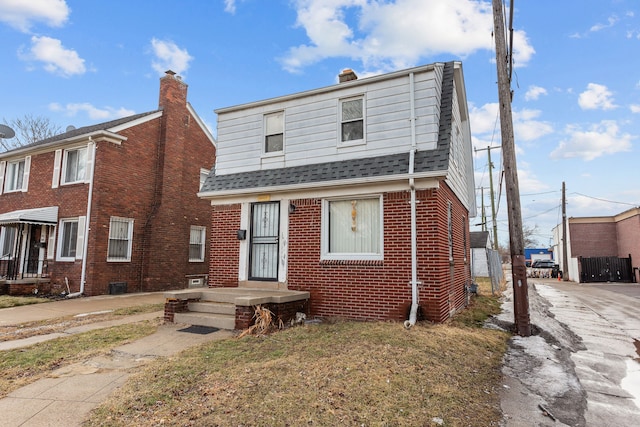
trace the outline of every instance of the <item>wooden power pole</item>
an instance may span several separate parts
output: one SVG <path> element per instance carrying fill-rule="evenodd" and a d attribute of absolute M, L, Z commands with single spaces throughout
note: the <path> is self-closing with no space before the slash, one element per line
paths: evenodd
<path fill-rule="evenodd" d="M 568 243 L 567 229 L 566 206 L 566 190 L 565 183 L 563 180 L 562 187 L 562 257 L 562 277 L 563 281 L 568 281 L 568 251 L 567 247 Z"/>
<path fill-rule="evenodd" d="M 491 149 L 502 148 L 499 146 L 487 146 L 487 149 L 475 149 L 475 152 L 487 150 L 488 162 L 489 176 L 490 186 L 491 208 L 492 217 L 493 233 L 493 247 L 496 252 L 499 248 L 497 230 L 496 208 L 495 205 L 495 197 L 493 181 L 493 171 L 492 173 L 493 164 L 491 160 Z"/>
<path fill-rule="evenodd" d="M 524 251 L 524 241 L 515 151 L 511 104 L 511 95 L 509 74 L 510 64 L 510 58 L 507 54 L 505 36 L 502 0 L 492 0 L 494 24 L 494 33 L 496 48 L 496 54 L 501 130 L 502 145 L 508 216 L 514 302 L 514 316 L 516 331 L 520 336 L 527 337 L 531 335 L 527 280 Z"/>

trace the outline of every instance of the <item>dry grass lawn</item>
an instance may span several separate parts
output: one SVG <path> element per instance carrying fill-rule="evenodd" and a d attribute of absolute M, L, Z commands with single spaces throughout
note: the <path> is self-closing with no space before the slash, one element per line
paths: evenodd
<path fill-rule="evenodd" d="M 187 351 L 174 358 L 154 362 L 130 378 L 127 384 L 92 414 L 86 426 L 310 426 L 498 426 L 502 418 L 499 399 L 502 360 L 509 334 L 477 327 L 481 318 L 499 309 L 498 296 L 486 295 L 486 286 L 481 284 L 479 296 L 473 298 L 472 307 L 454 321 L 440 325 L 420 323 L 408 331 L 396 322 L 338 322 L 296 327 L 265 336 L 253 336 L 214 342 Z"/>

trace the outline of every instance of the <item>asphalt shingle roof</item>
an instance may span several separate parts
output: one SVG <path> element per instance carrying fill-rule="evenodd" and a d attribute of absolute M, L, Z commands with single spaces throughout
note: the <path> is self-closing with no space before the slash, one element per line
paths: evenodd
<path fill-rule="evenodd" d="M 408 174 L 409 152 L 398 154 L 330 162 L 283 168 L 263 170 L 221 175 L 217 175 L 212 171 L 202 187 L 201 192 L 215 192 L 284 186 L 300 184 L 336 181 L 348 179 L 369 178 Z M 453 62 L 449 62 L 444 65 L 438 144 L 436 150 L 418 151 L 415 156 L 414 172 L 441 172 L 445 174 L 448 168 L 449 150 L 452 125 L 453 91 L 454 66 Z"/>

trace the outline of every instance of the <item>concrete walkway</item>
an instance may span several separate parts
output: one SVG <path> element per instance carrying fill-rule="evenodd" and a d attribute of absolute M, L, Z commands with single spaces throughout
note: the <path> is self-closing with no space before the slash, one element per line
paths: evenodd
<path fill-rule="evenodd" d="M 109 354 L 58 369 L 44 378 L 11 393 L 0 401 L 1 425 L 7 427 L 18 426 L 33 427 L 56 426 L 80 426 L 91 410 L 98 406 L 117 388 L 124 384 L 132 372 L 146 363 L 160 357 L 169 357 L 191 347 L 207 342 L 231 337 L 233 332 L 220 330 L 208 333 L 194 333 L 187 325 L 171 324 L 160 326 L 156 333 L 133 342 L 113 349 Z M 109 311 L 120 308 L 165 302 L 161 292 L 155 293 L 92 297 L 4 309 L 0 309 L 0 326 L 6 326 L 41 320 Z M 121 324 L 163 317 L 163 311 L 129 316 L 117 320 L 94 323 L 72 328 L 59 333 L 0 343 L 0 351 L 23 347 L 58 337 Z"/>

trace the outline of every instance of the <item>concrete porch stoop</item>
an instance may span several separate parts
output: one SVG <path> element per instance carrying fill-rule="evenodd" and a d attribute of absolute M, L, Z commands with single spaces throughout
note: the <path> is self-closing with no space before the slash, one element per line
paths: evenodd
<path fill-rule="evenodd" d="M 198 326 L 205 326 L 228 330 L 241 330 L 250 327 L 254 321 L 255 307 L 259 305 L 269 309 L 273 313 L 275 318 L 286 324 L 296 317 L 296 313 L 301 312 L 308 314 L 308 303 L 311 293 L 304 291 L 278 290 L 270 289 L 245 288 L 206 288 L 202 289 L 188 289 L 164 292 L 165 301 L 164 316 L 165 323 L 180 323 Z"/>

